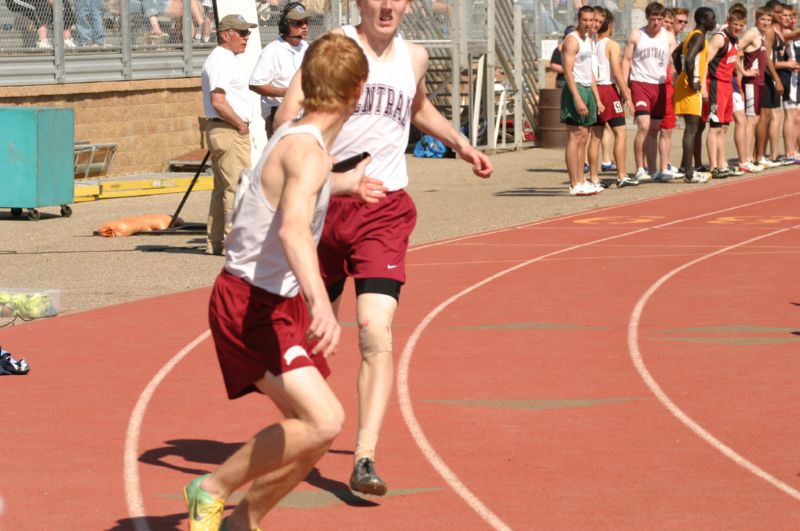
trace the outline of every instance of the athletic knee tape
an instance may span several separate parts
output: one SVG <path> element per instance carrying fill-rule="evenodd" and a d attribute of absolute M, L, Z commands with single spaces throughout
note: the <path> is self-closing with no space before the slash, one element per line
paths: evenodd
<path fill-rule="evenodd" d="M 366 359 L 371 356 L 384 352 L 392 352 L 392 335 L 390 327 L 385 325 L 372 325 L 368 324 L 359 327 L 359 345 L 362 357 Z"/>

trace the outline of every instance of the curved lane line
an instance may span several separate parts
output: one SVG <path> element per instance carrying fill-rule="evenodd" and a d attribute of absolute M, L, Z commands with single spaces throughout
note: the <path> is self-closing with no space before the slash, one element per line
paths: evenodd
<path fill-rule="evenodd" d="M 628 330 L 629 351 L 633 364 L 646 385 L 664 407 L 695 434 L 724 455 L 749 472 L 764 480 L 795 499 L 800 500 L 800 492 L 792 487 L 781 481 L 743 457 L 711 434 L 681 410 L 667 395 L 653 377 L 644 363 L 638 343 L 638 333 L 640 320 L 645 307 L 652 295 L 671 278 L 690 267 L 710 258 L 757 241 L 800 227 L 796 227 L 780 229 L 718 250 L 700 257 L 672 270 L 657 281 L 648 289 L 636 304 L 630 318 Z"/>
<path fill-rule="evenodd" d="M 133 526 L 136 531 L 150 531 L 150 527 L 145 518 L 146 516 L 140 484 L 138 465 L 138 445 L 143 418 L 148 405 L 156 389 L 173 368 L 198 345 L 210 336 L 210 330 L 206 330 L 197 337 L 169 360 L 150 381 L 140 395 L 130 418 L 127 431 L 124 454 L 124 483 L 129 516 L 133 519 Z"/>
<path fill-rule="evenodd" d="M 471 492 L 447 465 L 430 443 L 416 418 L 413 408 L 408 384 L 410 363 L 416 345 L 429 324 L 444 310 L 451 304 L 471 292 L 507 274 L 553 256 L 575 250 L 580 248 L 650 230 L 646 227 L 638 230 L 597 240 L 575 245 L 534 258 L 494 274 L 448 298 L 427 315 L 412 332 L 402 352 L 398 366 L 397 383 L 397 390 L 401 414 L 412 436 L 427 460 L 453 490 L 485 521 L 496 530 L 507 530 L 511 529 Z"/>
<path fill-rule="evenodd" d="M 482 518 L 495 529 L 506 530 L 510 528 L 469 490 L 438 454 L 427 438 L 414 412 L 408 383 L 411 359 L 418 341 L 433 319 L 455 301 L 477 289 L 507 274 L 553 256 L 600 243 L 679 223 L 797 195 L 799 192 L 756 201 L 661 224 L 653 227 L 646 227 L 620 234 L 575 245 L 534 258 L 499 272 L 451 296 L 426 315 L 413 331 L 404 347 L 398 364 L 397 383 L 398 400 L 402 416 L 413 438 L 427 460 L 453 490 Z M 511 229 L 502 229 L 481 234 L 481 236 L 503 232 Z M 449 241 L 457 241 L 470 238 L 466 236 Z"/>
<path fill-rule="evenodd" d="M 445 480 L 468 504 L 497 529 L 509 529 L 463 485 L 430 445 L 414 415 L 408 388 L 408 369 L 415 345 L 424 330 L 435 316 L 457 299 L 493 280 L 513 271 L 549 257 L 593 244 L 624 237 L 685 220 L 680 220 L 650 228 L 645 228 L 573 246 L 541 256 L 500 272 L 448 299 L 422 320 L 411 335 L 402 353 L 398 371 L 398 394 L 403 419 L 426 458 Z M 129 420 L 124 453 L 124 486 L 129 515 L 136 531 L 152 531 L 147 523 L 138 469 L 138 444 L 144 415 L 150 400 L 156 389 L 174 367 L 199 344 L 210 336 L 210 330 L 206 330 L 180 351 L 161 368 L 141 393 Z M 514 227 L 493 230 L 475 235 L 468 235 L 409 249 L 409 252 L 426 248 L 545 223 L 554 220 L 548 219 Z M 782 196 L 757 201 L 704 214 L 711 215 L 786 197 Z M 567 219 L 588 213 L 580 212 L 555 219 Z M 592 212 L 607 210 L 625 205 L 612 205 Z M 658 198 L 651 198 L 629 204 L 650 201 Z"/>

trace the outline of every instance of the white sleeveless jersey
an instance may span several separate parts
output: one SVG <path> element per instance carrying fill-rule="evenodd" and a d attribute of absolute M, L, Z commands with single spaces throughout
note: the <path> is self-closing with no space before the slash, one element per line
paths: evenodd
<path fill-rule="evenodd" d="M 270 139 L 258 163 L 252 173 L 243 171 L 236 191 L 230 230 L 226 238 L 226 260 L 225 269 L 233 275 L 244 279 L 251 284 L 267 291 L 287 298 L 295 296 L 299 290 L 299 284 L 287 261 L 278 233 L 280 226 L 280 209 L 269 204 L 262 190 L 261 173 L 270 152 L 283 137 L 294 134 L 308 134 L 314 137 L 324 150 L 325 146 L 318 128 L 310 124 L 298 126 L 289 121 L 278 129 Z M 311 227 L 314 239 L 318 244 L 322 231 L 330 194 L 330 176 L 318 195 Z"/>
<path fill-rule="evenodd" d="M 369 75 L 359 102 L 353 114 L 346 122 L 334 143 L 331 152 L 335 159 L 342 160 L 365 151 L 371 154 L 372 158 L 366 169 L 366 174 L 381 180 L 390 191 L 404 189 L 408 183 L 405 153 L 408 143 L 411 120 L 411 106 L 416 93 L 416 80 L 406 42 L 399 35 L 393 41 L 393 57 L 386 61 L 380 61 L 367 55 L 369 63 Z M 345 35 L 353 39 L 363 48 L 355 28 L 351 26 L 342 26 Z"/>
<path fill-rule="evenodd" d="M 597 71 L 595 72 L 596 82 L 599 85 L 610 85 L 614 83 L 613 75 L 610 68 L 610 64 L 605 52 L 605 48 L 609 39 L 610 38 L 606 37 L 599 40 L 596 45 L 596 51 Z"/>
<path fill-rule="evenodd" d="M 796 104 L 800 104 L 800 74 L 796 71 L 793 70 L 790 77 L 789 85 L 784 87 L 789 103 Z M 787 53 L 789 61 L 798 61 L 800 58 L 800 42 L 796 41 L 787 41 Z"/>
<path fill-rule="evenodd" d="M 650 37 L 642 27 L 640 33 L 640 38 L 633 55 L 630 79 L 634 81 L 655 84 L 662 84 L 666 82 L 667 70 L 667 65 L 669 61 L 669 50 L 668 31 L 662 27 L 655 37 Z"/>
<path fill-rule="evenodd" d="M 573 74 L 576 84 L 582 85 L 587 87 L 591 86 L 592 80 L 594 55 L 593 50 L 592 38 L 588 35 L 582 40 L 576 30 L 568 35 L 568 37 L 574 37 L 577 41 L 579 45 L 579 49 L 576 55 L 575 62 L 573 70 Z"/>

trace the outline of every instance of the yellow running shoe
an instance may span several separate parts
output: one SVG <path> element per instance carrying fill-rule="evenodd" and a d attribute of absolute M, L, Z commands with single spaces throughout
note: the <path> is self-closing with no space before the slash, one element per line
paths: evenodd
<path fill-rule="evenodd" d="M 200 483 L 209 475 L 205 475 L 194 480 L 183 489 L 184 497 L 188 508 L 189 520 L 189 527 L 190 531 L 218 531 L 220 526 L 224 509 L 224 500 L 213 496 L 201 488 Z"/>

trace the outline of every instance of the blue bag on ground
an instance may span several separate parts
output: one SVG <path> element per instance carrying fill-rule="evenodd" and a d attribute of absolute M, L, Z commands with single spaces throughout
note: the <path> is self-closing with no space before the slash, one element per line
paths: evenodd
<path fill-rule="evenodd" d="M 427 134 L 422 136 L 416 144 L 413 153 L 415 157 L 422 158 L 443 158 L 447 148 L 446 147 L 443 142 Z"/>

